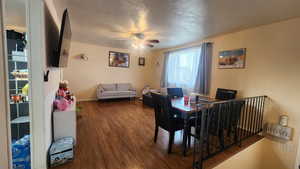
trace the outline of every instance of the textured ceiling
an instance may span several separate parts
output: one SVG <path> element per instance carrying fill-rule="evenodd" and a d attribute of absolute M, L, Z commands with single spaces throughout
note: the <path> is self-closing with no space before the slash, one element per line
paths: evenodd
<path fill-rule="evenodd" d="M 73 36 L 74 40 L 106 46 L 121 48 L 128 48 L 130 41 L 125 40 L 129 38 L 129 33 L 140 32 L 145 32 L 147 39 L 156 38 L 162 42 L 154 48 L 167 48 L 197 41 L 210 36 L 256 26 L 270 23 L 294 17 L 300 16 L 300 0 L 53 0 L 60 18 L 64 8 L 68 8 L 70 14 Z"/>

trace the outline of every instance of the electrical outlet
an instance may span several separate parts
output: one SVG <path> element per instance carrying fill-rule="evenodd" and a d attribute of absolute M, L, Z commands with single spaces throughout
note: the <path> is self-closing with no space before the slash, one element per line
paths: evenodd
<path fill-rule="evenodd" d="M 292 128 L 288 127 L 282 126 L 278 124 L 267 123 L 266 125 L 265 123 L 265 133 L 269 135 L 274 136 L 281 139 L 286 140 L 291 140 L 292 138 Z"/>

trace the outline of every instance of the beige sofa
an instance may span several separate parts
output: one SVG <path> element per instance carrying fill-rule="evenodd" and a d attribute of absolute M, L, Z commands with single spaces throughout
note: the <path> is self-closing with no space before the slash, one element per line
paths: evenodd
<path fill-rule="evenodd" d="M 119 83 L 115 84 L 99 84 L 97 88 L 97 98 L 101 100 L 106 99 L 124 98 L 135 98 L 136 96 L 136 90 L 134 89 L 130 83 Z"/>

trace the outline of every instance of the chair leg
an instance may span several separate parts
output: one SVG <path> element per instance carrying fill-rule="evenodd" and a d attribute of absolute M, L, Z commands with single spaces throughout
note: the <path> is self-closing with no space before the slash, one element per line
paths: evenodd
<path fill-rule="evenodd" d="M 208 134 L 206 142 L 207 146 L 206 145 L 207 154 L 210 155 L 210 137 L 209 139 L 210 135 Z"/>
<path fill-rule="evenodd" d="M 174 131 L 170 131 L 169 133 L 170 135 L 169 140 L 168 151 L 169 155 L 172 151 L 172 144 L 173 146 L 175 132 Z"/>
<path fill-rule="evenodd" d="M 224 150 L 225 145 L 224 140 L 224 131 L 222 130 L 223 131 L 219 131 L 219 138 L 221 149 L 222 150 Z"/>
<path fill-rule="evenodd" d="M 192 147 L 191 146 L 191 136 L 192 138 L 191 133 L 191 128 L 189 128 L 188 139 L 188 148 Z"/>
<path fill-rule="evenodd" d="M 236 145 L 238 142 L 238 131 L 237 126 L 235 126 L 234 131 L 234 139 Z"/>
<path fill-rule="evenodd" d="M 227 133 L 227 137 L 230 137 L 232 132 L 232 127 L 231 125 L 228 129 Z"/>
<path fill-rule="evenodd" d="M 155 126 L 155 132 L 154 139 L 154 143 L 156 143 L 157 139 L 158 132 L 159 128 L 158 126 Z"/>

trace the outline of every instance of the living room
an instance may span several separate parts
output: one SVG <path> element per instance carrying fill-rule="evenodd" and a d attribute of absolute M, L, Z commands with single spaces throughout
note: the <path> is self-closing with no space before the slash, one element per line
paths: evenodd
<path fill-rule="evenodd" d="M 91 2 L 47 0 L 41 3 L 29 4 L 31 10 L 43 7 L 28 16 L 33 26 L 26 28 L 28 32 L 47 29 L 47 17 L 34 15 L 48 10 L 58 28 L 63 25 L 63 13 L 67 8 L 72 32 L 66 67 L 50 67 L 45 64 L 47 59 L 47 35 L 29 34 L 29 44 L 33 46 L 27 50 L 43 58 L 32 59 L 32 63 L 28 68 L 32 78 L 32 97 L 30 119 L 32 144 L 31 168 L 43 168 L 47 165 L 51 166 L 44 157 L 49 157 L 48 151 L 55 140 L 55 127 L 53 121 L 53 109 L 59 88 L 67 88 L 76 99 L 75 119 L 62 121 L 58 130 L 64 130 L 72 122 L 75 133 L 74 157 L 69 161 L 54 168 L 60 169 L 125 168 L 165 169 L 174 168 L 199 168 L 234 169 L 238 168 L 261 169 L 271 168 L 278 169 L 297 169 L 300 161 L 299 134 L 299 107 L 298 109 L 300 50 L 298 43 L 300 22 L 299 2 L 295 0 L 281 1 L 274 0 L 270 2 L 254 1 L 206 2 L 198 0 L 188 2 L 180 1 L 118 1 L 89 1 Z M 214 108 L 197 109 L 202 105 L 233 105 L 241 102 L 242 107 L 235 126 L 238 130 L 232 131 L 233 145 L 227 146 L 226 138 L 230 135 L 227 127 L 223 129 L 227 136 L 217 134 L 219 141 L 214 142 L 215 135 L 207 136 L 198 123 L 206 110 L 209 115 Z M 175 118 L 178 114 L 184 124 L 172 137 L 171 132 L 158 122 L 156 94 L 162 95 L 161 100 L 166 95 Z M 268 130 L 268 124 L 293 131 L 286 140 Z M 235 91 L 235 97 L 231 99 L 217 99 L 219 89 Z M 179 107 L 176 107 L 178 97 L 172 98 L 167 88 L 175 88 L 181 90 Z M 183 119 L 188 109 L 193 109 L 192 103 L 196 108 L 197 115 L 192 114 L 190 119 Z M 49 70 L 48 82 L 37 78 L 42 72 L 46 75 Z M 221 151 L 209 154 L 209 142 L 215 143 L 210 146 Z M 30 39 L 38 39 L 46 44 L 31 44 Z M 241 130 L 246 130 L 247 139 L 242 138 Z M 8 28 L 21 32 L 16 21 L 16 26 Z M 13 125 L 9 125 L 8 130 L 13 133 Z M 203 156 L 201 146 L 206 148 Z M 42 107 L 33 107 L 42 102 Z M 17 138 L 8 138 L 14 143 Z M 251 134 L 252 123 L 255 133 Z M 228 113 L 234 110 L 229 106 Z M 217 100 L 208 104 L 210 99 Z M 41 19 L 45 24 L 38 24 Z M 192 122 L 193 117 L 198 120 Z M 37 131 L 38 126 L 43 129 Z"/>
<path fill-rule="evenodd" d="M 214 98 L 217 88 L 237 89 L 239 98 L 252 96 L 267 95 L 272 101 L 268 105 L 266 116 L 266 121 L 271 122 L 277 122 L 280 115 L 285 114 L 290 118 L 289 125 L 296 128 L 298 119 L 296 104 L 296 95 L 300 92 L 292 92 L 298 87 L 294 86 L 300 82 L 295 78 L 298 71 L 296 63 L 300 63 L 296 53 L 299 49 L 294 42 L 298 39 L 297 32 L 300 22 L 299 18 L 295 17 L 277 22 L 272 22 L 268 24 L 258 25 L 248 27 L 240 28 L 194 42 L 163 49 L 143 52 L 142 55 L 145 59 L 145 66 L 138 66 L 138 59 L 142 53 L 133 49 L 127 50 L 106 47 L 99 45 L 77 42 L 72 43 L 71 51 L 72 55 L 83 53 L 90 59 L 86 61 L 70 59 L 69 66 L 64 71 L 64 78 L 70 81 L 70 87 L 79 98 L 85 100 L 96 100 L 97 86 L 100 83 L 131 83 L 138 93 L 137 96 L 141 97 L 143 87 L 148 86 L 156 90 L 161 90 L 161 76 L 164 68 L 164 58 L 165 52 L 192 47 L 199 46 L 205 42 L 211 42 L 213 46 L 211 80 L 209 96 Z M 266 168 L 293 168 L 297 160 L 297 150 L 294 146 L 298 145 L 297 132 L 294 132 L 294 141 L 282 144 L 275 141 L 265 140 L 259 146 L 264 147 L 262 151 L 256 155 L 260 154 L 262 158 L 271 158 L 261 163 L 259 167 Z M 247 52 L 246 61 L 246 67 L 243 69 L 218 69 L 218 61 L 219 51 L 246 48 Z M 129 68 L 121 68 L 109 67 L 109 51 L 117 51 L 130 53 L 130 64 Z M 80 72 L 74 73 L 78 67 L 86 67 L 86 69 Z M 251 154 L 246 157 L 250 161 Z"/>

